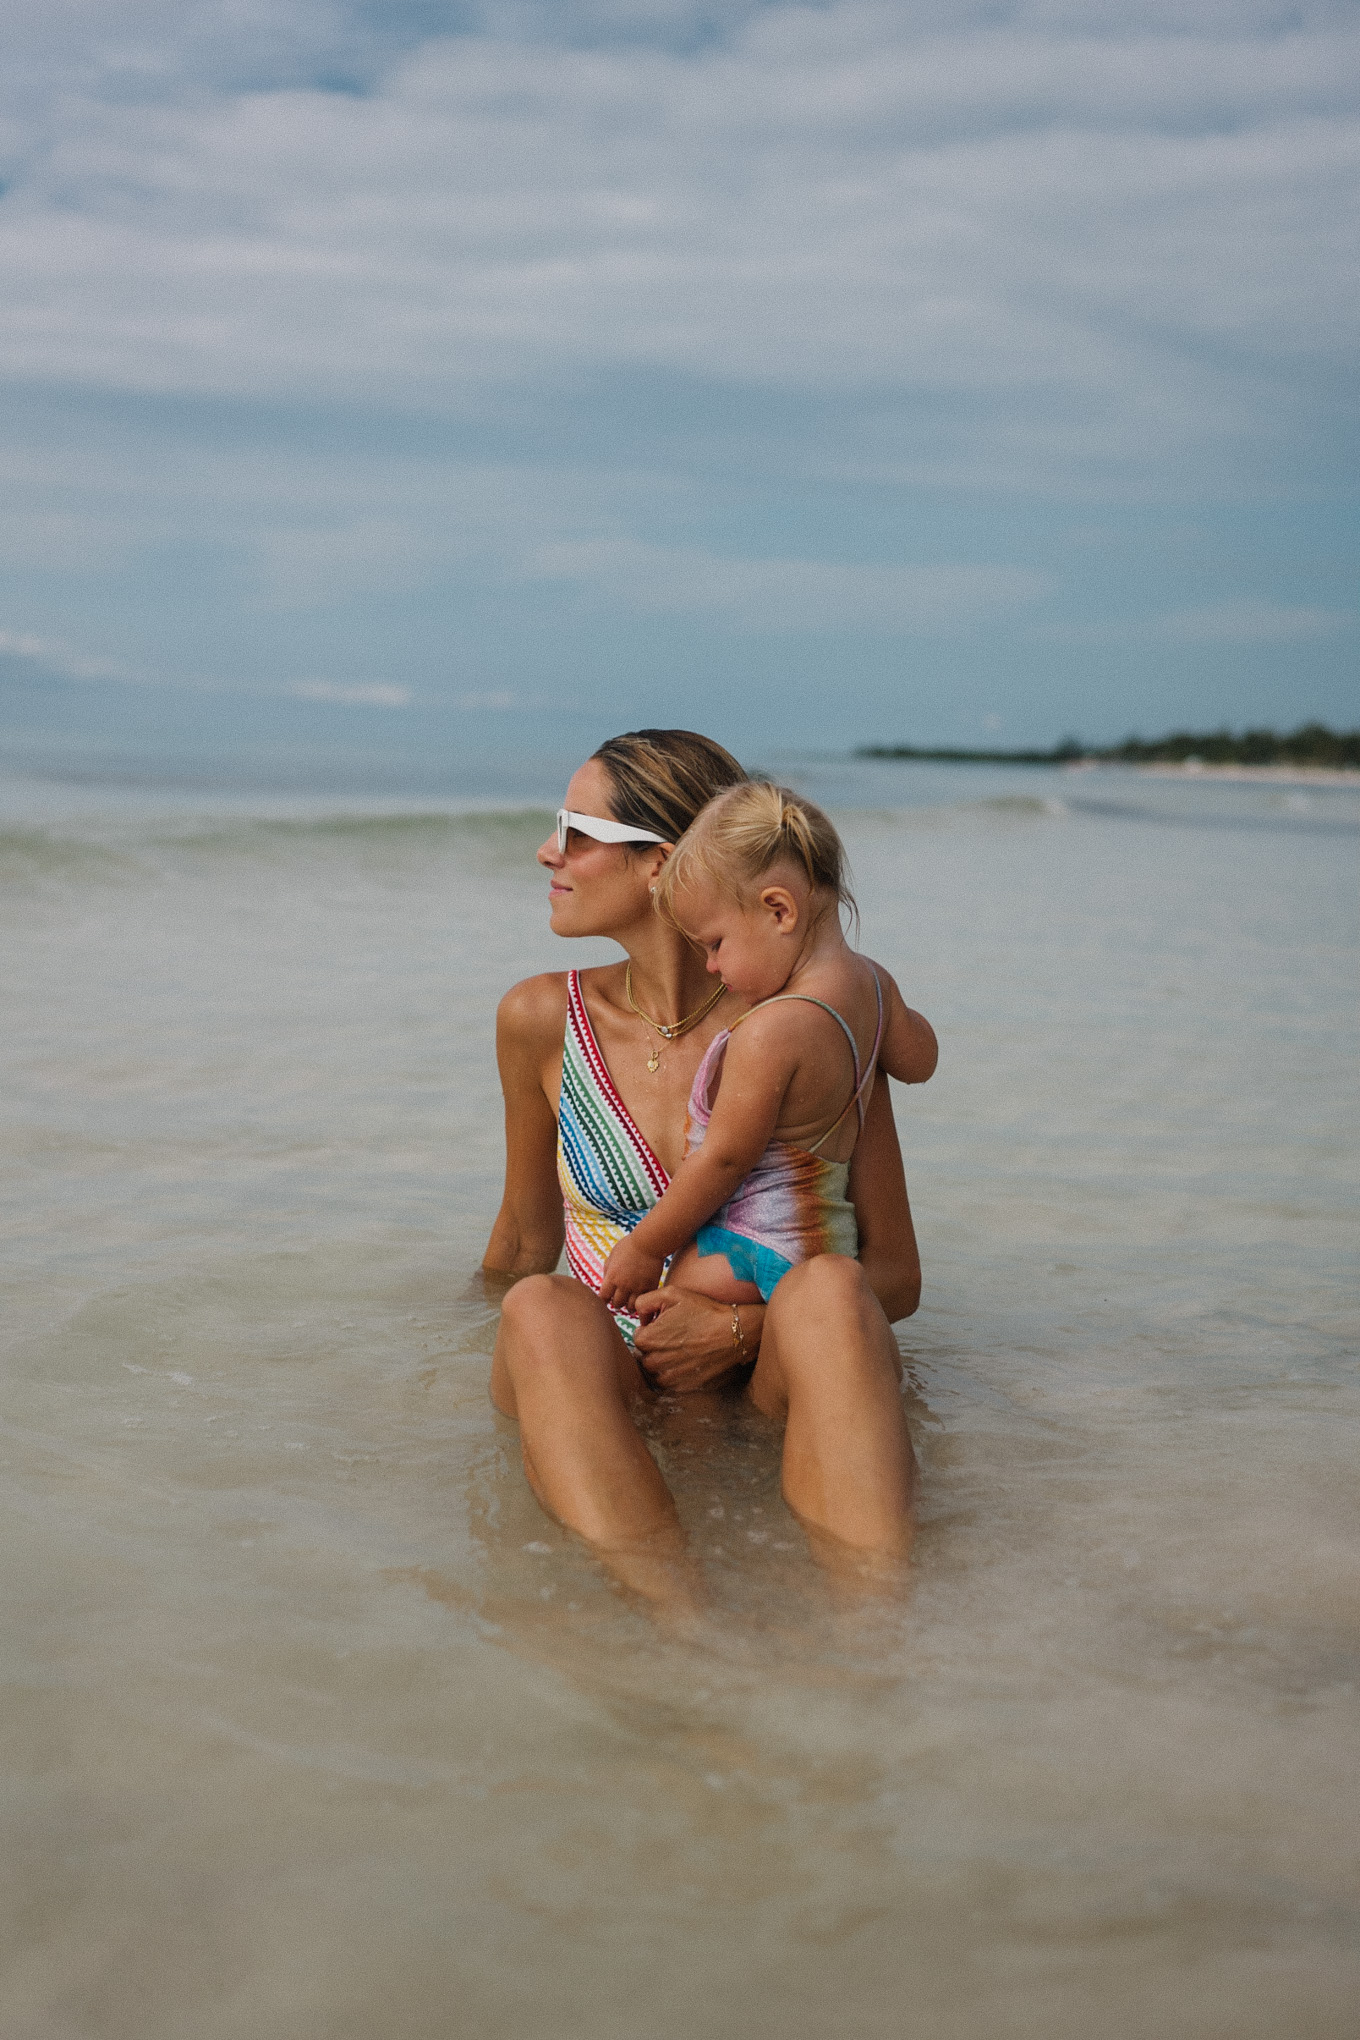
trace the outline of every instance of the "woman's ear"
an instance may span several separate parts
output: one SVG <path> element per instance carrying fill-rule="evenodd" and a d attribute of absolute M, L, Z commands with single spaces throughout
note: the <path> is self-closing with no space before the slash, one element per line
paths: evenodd
<path fill-rule="evenodd" d="M 654 890 L 666 863 L 671 855 L 675 846 L 669 842 L 654 847 L 649 856 L 646 873 L 649 890 Z"/>

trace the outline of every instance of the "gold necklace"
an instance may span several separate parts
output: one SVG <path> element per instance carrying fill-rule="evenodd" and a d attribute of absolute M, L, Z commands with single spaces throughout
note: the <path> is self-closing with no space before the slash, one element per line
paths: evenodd
<path fill-rule="evenodd" d="M 715 992 L 699 1007 L 673 1024 L 660 1023 L 639 1007 L 633 995 L 630 958 L 626 966 L 625 977 L 625 995 L 631 1010 L 667 1042 L 677 1040 L 708 1015 L 728 989 L 721 979 Z M 659 1046 L 654 1046 L 646 1064 L 650 1072 L 656 1072 L 660 1064 L 661 1050 Z"/>

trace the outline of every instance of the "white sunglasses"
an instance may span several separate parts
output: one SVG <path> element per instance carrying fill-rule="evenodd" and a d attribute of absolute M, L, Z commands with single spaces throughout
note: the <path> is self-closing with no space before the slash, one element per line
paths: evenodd
<path fill-rule="evenodd" d="M 568 832 L 573 830 L 604 843 L 663 843 L 668 839 L 653 832 L 639 829 L 613 819 L 597 817 L 563 809 L 557 812 L 557 840 L 559 852 L 566 853 Z"/>

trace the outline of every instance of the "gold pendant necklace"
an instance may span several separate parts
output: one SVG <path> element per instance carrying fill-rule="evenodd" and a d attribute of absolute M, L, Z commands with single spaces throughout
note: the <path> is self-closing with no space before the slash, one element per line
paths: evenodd
<path fill-rule="evenodd" d="M 659 1022 L 639 1007 L 633 995 L 630 959 L 625 967 L 625 996 L 630 1009 L 666 1042 L 677 1040 L 708 1015 L 727 991 L 726 985 L 720 980 L 717 989 L 702 1005 L 676 1022 L 669 1024 Z M 652 1047 L 647 1062 L 647 1069 L 654 1074 L 659 1068 L 661 1059 L 661 1047 L 659 1043 Z"/>

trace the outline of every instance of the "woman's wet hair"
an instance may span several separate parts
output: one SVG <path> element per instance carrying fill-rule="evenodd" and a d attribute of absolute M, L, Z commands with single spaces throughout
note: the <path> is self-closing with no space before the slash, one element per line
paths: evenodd
<path fill-rule="evenodd" d="M 678 894 L 705 878 L 733 898 L 746 902 L 781 863 L 802 872 L 813 890 L 827 893 L 857 917 L 845 852 L 835 828 L 821 808 L 787 788 L 766 780 L 748 780 L 717 795 L 694 821 L 667 862 L 657 886 L 657 903 L 670 918 L 675 919 Z"/>
<path fill-rule="evenodd" d="M 720 792 L 744 783 L 747 776 L 738 761 L 718 743 L 693 731 L 674 729 L 643 729 L 610 738 L 592 755 L 604 765 L 610 781 L 612 815 L 622 823 L 655 832 L 667 842 L 677 842 L 705 806 Z"/>

